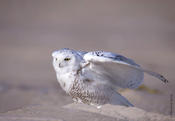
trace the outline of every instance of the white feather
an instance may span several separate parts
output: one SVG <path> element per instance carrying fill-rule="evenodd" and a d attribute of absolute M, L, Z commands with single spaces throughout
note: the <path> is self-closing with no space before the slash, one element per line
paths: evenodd
<path fill-rule="evenodd" d="M 92 71 L 97 73 L 98 74 L 102 75 L 107 78 L 109 78 L 104 81 L 107 81 L 113 85 L 124 88 L 135 88 L 139 86 L 142 83 L 143 79 L 143 72 L 133 67 L 140 68 L 137 64 L 132 65 L 124 61 L 115 60 L 107 57 L 102 56 L 98 56 L 96 55 L 91 52 L 84 55 L 84 60 L 85 60 L 90 63 L 90 66 L 85 68 L 89 68 Z"/>
<path fill-rule="evenodd" d="M 92 71 L 98 73 L 96 74 L 102 75 L 107 78 L 109 78 L 104 81 L 107 81 L 112 84 L 113 84 L 117 87 L 128 88 L 136 88 L 142 84 L 144 76 L 144 72 L 161 80 L 165 83 L 169 81 L 166 79 L 161 75 L 155 72 L 150 71 L 143 69 L 137 64 L 132 60 L 123 56 L 108 52 L 100 51 L 96 51 L 94 52 L 90 52 L 84 55 L 83 59 L 88 63 L 88 62 L 90 63 L 89 66 L 85 67 Z"/>

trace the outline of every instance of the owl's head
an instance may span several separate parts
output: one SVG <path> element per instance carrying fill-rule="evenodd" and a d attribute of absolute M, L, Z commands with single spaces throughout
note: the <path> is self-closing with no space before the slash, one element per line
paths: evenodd
<path fill-rule="evenodd" d="M 53 61 L 53 65 L 56 72 L 61 74 L 62 73 L 74 72 L 74 71 L 78 70 L 78 69 L 80 66 L 80 62 L 82 59 L 82 58 L 76 51 L 69 49 L 60 49 L 62 50 L 55 51 L 52 53 Z"/>

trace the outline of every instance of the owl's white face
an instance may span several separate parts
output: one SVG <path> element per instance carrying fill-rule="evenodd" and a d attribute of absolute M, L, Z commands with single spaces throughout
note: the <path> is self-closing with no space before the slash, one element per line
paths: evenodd
<path fill-rule="evenodd" d="M 73 50 L 65 49 L 61 49 L 63 50 L 55 51 L 52 53 L 53 61 L 53 66 L 56 72 L 57 78 L 58 81 L 63 89 L 64 89 L 67 93 L 69 89 L 71 84 L 73 83 L 75 79 L 75 75 L 77 72 L 77 71 L 80 67 L 80 62 L 82 61 L 82 57 L 78 54 L 77 53 L 72 51 Z"/>
<path fill-rule="evenodd" d="M 56 72 L 56 73 L 63 74 L 71 72 L 73 72 L 79 69 L 80 65 L 80 61 L 82 60 L 81 56 L 77 55 L 79 54 L 74 53 L 70 50 L 58 50 L 60 51 L 55 51 L 52 53 L 53 61 L 53 65 Z"/>

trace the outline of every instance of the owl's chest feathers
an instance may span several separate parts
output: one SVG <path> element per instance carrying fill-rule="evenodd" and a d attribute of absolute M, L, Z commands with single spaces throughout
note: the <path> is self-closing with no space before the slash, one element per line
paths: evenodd
<path fill-rule="evenodd" d="M 99 89 L 101 88 L 95 87 L 94 88 L 93 82 L 94 84 L 93 80 L 85 79 L 77 76 L 77 78 L 75 78 L 74 82 L 70 88 L 69 95 L 72 96 L 73 100 L 77 102 L 80 102 L 88 104 L 95 104 L 99 105 L 100 104 L 104 104 L 108 102 L 109 100 L 109 96 L 111 95 L 108 95 L 103 92 L 104 90 Z"/>

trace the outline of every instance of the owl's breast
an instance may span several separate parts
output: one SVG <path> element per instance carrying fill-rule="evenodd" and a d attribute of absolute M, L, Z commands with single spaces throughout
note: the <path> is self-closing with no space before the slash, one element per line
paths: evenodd
<path fill-rule="evenodd" d="M 69 95 L 73 98 L 74 101 L 83 103 L 88 104 L 92 104 L 99 105 L 104 104 L 109 102 L 110 95 L 106 94 L 103 89 L 96 87 L 94 87 L 92 83 L 93 83 L 93 80 L 84 79 L 78 78 L 76 78 L 69 91 Z"/>

